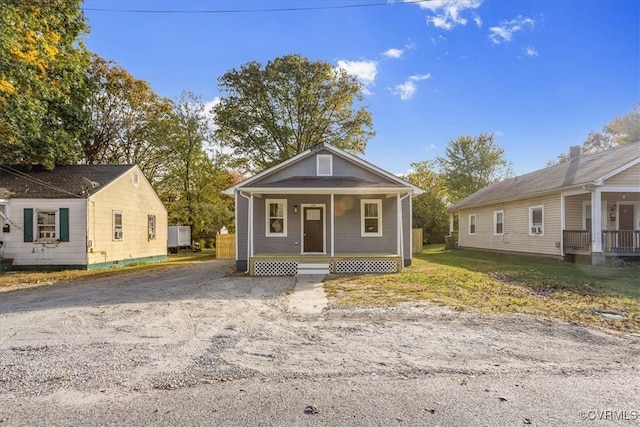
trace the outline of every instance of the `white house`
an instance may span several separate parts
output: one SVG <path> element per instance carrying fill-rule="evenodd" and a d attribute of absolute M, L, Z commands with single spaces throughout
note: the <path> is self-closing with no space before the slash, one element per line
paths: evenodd
<path fill-rule="evenodd" d="M 167 252 L 167 211 L 139 168 L 134 165 L 83 165 L 61 166 L 49 171 L 36 167 L 29 169 L 0 165 L 0 258 L 11 259 L 14 269 L 61 269 L 68 268 L 91 269 L 125 265 L 130 263 L 166 260 Z"/>

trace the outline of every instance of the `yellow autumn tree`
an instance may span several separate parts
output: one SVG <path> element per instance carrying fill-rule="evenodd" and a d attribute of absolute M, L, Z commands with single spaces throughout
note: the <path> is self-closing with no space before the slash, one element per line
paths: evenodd
<path fill-rule="evenodd" d="M 82 96 L 86 70 L 89 63 L 89 54 L 80 39 L 88 30 L 81 8 L 82 0 L 2 0 L 0 11 L 0 145 L 0 163 L 39 163 L 49 167 L 73 161 L 77 152 L 78 133 L 82 122 Z"/>

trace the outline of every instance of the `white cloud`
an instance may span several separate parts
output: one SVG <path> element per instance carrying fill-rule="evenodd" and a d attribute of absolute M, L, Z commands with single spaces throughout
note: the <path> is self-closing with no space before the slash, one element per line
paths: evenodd
<path fill-rule="evenodd" d="M 392 48 L 382 53 L 382 55 L 391 58 L 398 58 L 402 57 L 403 53 L 403 50 L 395 48 Z"/>
<path fill-rule="evenodd" d="M 535 24 L 534 20 L 530 18 L 525 18 L 519 15 L 519 16 L 511 20 L 502 21 L 499 26 L 492 27 L 488 28 L 490 33 L 489 37 L 494 45 L 512 41 L 514 34 L 527 28 L 533 28 Z"/>
<path fill-rule="evenodd" d="M 377 73 L 377 62 L 372 60 L 355 61 L 339 60 L 337 62 L 339 68 L 344 69 L 348 74 L 357 78 L 364 87 L 364 94 L 370 94 L 367 87 L 374 83 Z"/>
<path fill-rule="evenodd" d="M 415 94 L 417 90 L 416 82 L 429 79 L 431 78 L 430 74 L 417 74 L 409 77 L 407 81 L 394 87 L 393 94 L 399 96 L 401 100 L 408 100 L 412 98 Z"/>
<path fill-rule="evenodd" d="M 475 15 L 474 18 L 474 20 L 476 24 L 479 28 L 482 27 L 483 22 L 481 18 L 477 15 Z"/>
<path fill-rule="evenodd" d="M 426 9 L 434 14 L 426 18 L 427 22 L 432 24 L 439 29 L 449 30 L 458 25 L 464 25 L 468 22 L 466 18 L 462 16 L 463 12 L 469 9 L 478 9 L 484 0 L 433 0 L 424 2 L 417 3 L 422 9 Z M 477 25 L 481 25 L 481 19 L 477 15 L 474 19 Z M 403 0 L 409 3 L 416 2 L 413 0 Z"/>
<path fill-rule="evenodd" d="M 527 56 L 532 57 L 538 56 L 538 51 L 533 47 L 529 46 L 529 47 L 524 48 L 524 51 Z"/>

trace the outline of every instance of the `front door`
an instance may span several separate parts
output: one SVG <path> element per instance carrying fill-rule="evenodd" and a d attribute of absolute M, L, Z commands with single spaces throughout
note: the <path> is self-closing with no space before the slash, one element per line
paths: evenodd
<path fill-rule="evenodd" d="M 619 205 L 619 223 L 620 237 L 619 246 L 624 249 L 632 249 L 634 245 L 633 244 L 633 237 L 634 233 L 631 231 L 634 230 L 634 205 Z"/>
<path fill-rule="evenodd" d="M 324 240 L 323 236 L 324 228 L 323 208 L 314 206 L 312 207 L 303 207 L 303 253 L 324 253 Z"/>

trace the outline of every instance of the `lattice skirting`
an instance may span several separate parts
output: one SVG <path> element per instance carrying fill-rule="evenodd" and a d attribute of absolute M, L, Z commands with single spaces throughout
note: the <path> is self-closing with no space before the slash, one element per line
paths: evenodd
<path fill-rule="evenodd" d="M 343 260 L 335 262 L 335 273 L 392 273 L 398 271 L 398 263 L 394 260 Z"/>
<path fill-rule="evenodd" d="M 259 276 L 279 276 L 296 275 L 298 267 L 298 261 L 255 261 L 254 266 L 254 275 Z"/>

